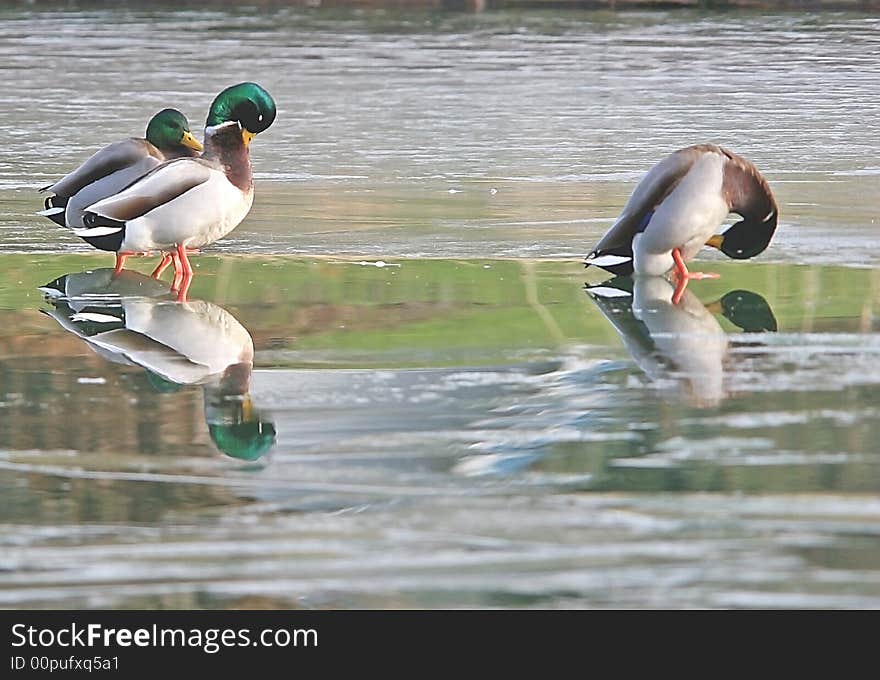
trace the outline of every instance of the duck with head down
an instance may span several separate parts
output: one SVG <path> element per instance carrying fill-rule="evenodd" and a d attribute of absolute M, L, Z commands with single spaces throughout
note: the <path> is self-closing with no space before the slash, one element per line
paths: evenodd
<path fill-rule="evenodd" d="M 713 278 L 717 275 L 688 272 L 686 262 L 692 260 L 704 245 L 714 246 L 733 259 L 747 259 L 758 255 L 768 246 L 777 226 L 778 208 L 768 183 L 753 163 L 729 150 L 710 144 L 702 144 L 680 149 L 653 167 L 636 187 L 618 220 L 586 257 L 586 266 L 597 266 L 618 275 L 630 274 L 660 276 L 673 269 L 680 283 L 692 278 Z M 744 218 L 720 235 L 716 233 L 731 211 Z"/>
<path fill-rule="evenodd" d="M 187 119 L 179 110 L 169 108 L 161 111 L 152 117 L 147 126 L 145 138 L 130 138 L 113 143 L 101 149 L 70 173 L 58 181 L 39 190 L 52 193 L 45 199 L 45 209 L 39 213 L 61 226 L 77 229 L 84 228 L 83 216 L 85 208 L 102 199 L 117 193 L 166 160 L 182 157 L 194 157 L 202 150 L 202 146 L 191 133 Z"/>
<path fill-rule="evenodd" d="M 129 254 L 159 250 L 166 254 L 153 276 L 158 276 L 173 260 L 175 267 L 175 281 L 172 287 L 183 300 L 194 273 L 186 253 L 205 246 L 225 236 L 243 220 L 252 206 L 254 186 L 248 146 L 255 135 L 267 129 L 275 120 L 276 108 L 273 99 L 260 85 L 248 82 L 226 88 L 213 101 L 206 121 L 204 154 L 199 158 L 183 158 L 164 163 L 119 193 L 90 205 L 85 212 L 85 228 L 74 232 L 100 249 L 114 251 L 124 260 Z"/>

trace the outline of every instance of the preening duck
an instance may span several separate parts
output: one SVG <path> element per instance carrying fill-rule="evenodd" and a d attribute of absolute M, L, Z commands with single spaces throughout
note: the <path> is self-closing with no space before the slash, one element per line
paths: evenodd
<path fill-rule="evenodd" d="M 672 269 L 681 280 L 714 276 L 688 271 L 685 263 L 693 259 L 704 244 L 716 247 L 731 258 L 746 259 L 756 256 L 767 247 L 777 226 L 778 208 L 768 183 L 752 162 L 724 148 L 709 143 L 680 149 L 655 165 L 636 187 L 616 222 L 585 259 L 586 266 L 597 266 L 618 275 L 640 274 L 660 276 Z M 716 233 L 730 212 L 743 217 L 721 235 Z"/>
<path fill-rule="evenodd" d="M 77 229 L 84 228 L 83 213 L 86 207 L 118 192 L 166 160 L 196 156 L 203 148 L 191 133 L 187 119 L 179 110 L 169 108 L 161 111 L 152 117 L 147 126 L 145 138 L 130 138 L 113 143 L 99 150 L 73 171 L 54 184 L 42 188 L 39 192 L 52 192 L 45 200 L 45 209 L 37 214 L 45 216 L 61 226 Z"/>
<path fill-rule="evenodd" d="M 99 249 L 116 252 L 118 261 L 139 252 L 160 251 L 167 254 L 152 275 L 158 277 L 172 260 L 175 266 L 175 280 L 172 288 L 184 299 L 193 275 L 187 252 L 212 243 L 232 231 L 247 215 L 252 205 L 254 186 L 248 147 L 254 136 L 268 128 L 276 117 L 276 108 L 273 99 L 260 85 L 247 82 L 226 88 L 213 101 L 206 122 L 203 155 L 199 158 L 181 158 L 163 163 L 119 193 L 87 206 L 84 218 L 85 228 L 74 232 Z"/>

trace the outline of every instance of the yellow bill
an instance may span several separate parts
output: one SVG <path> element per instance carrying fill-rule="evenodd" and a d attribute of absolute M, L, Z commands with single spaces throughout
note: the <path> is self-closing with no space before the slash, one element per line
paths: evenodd
<path fill-rule="evenodd" d="M 181 140 L 182 145 L 200 152 L 203 151 L 203 145 L 194 137 L 190 131 L 185 131 Z"/>
<path fill-rule="evenodd" d="M 706 245 L 713 247 L 720 250 L 722 247 L 724 239 L 724 235 L 723 234 L 719 235 L 715 235 L 710 238 L 706 243 Z"/>

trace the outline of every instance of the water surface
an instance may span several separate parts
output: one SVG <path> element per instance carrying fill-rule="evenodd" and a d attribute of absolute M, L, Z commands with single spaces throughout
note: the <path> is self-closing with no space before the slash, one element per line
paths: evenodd
<path fill-rule="evenodd" d="M 6 256 L 23 283 L 4 303 L 0 448 L 4 547 L 0 597 L 6 606 L 342 606 L 417 607 L 450 606 L 873 607 L 880 604 L 877 554 L 880 412 L 878 297 L 880 282 L 874 272 L 836 267 L 720 265 L 722 279 L 690 286 L 682 305 L 669 305 L 666 280 L 603 308 L 585 291 L 582 267 L 553 260 L 398 260 L 379 267 L 364 260 L 203 257 L 191 297 L 230 315 L 249 331 L 257 353 L 246 396 L 273 444 L 255 457 L 216 439 L 213 424 L 241 418 L 239 400 L 224 405 L 208 385 L 175 385 L 140 366 L 116 364 L 45 313 L 65 306 L 34 291 L 36 276 L 104 276 L 94 256 Z M 179 305 L 149 283 L 132 297 L 97 297 L 83 285 L 70 303 L 83 310 Z M 230 322 L 226 319 L 204 338 L 217 343 Z"/>
<path fill-rule="evenodd" d="M 6 11 L 0 14 L 0 133 L 7 142 L 0 158 L 0 252 L 87 251 L 88 246 L 35 218 L 33 189 L 49 184 L 107 141 L 142 132 L 150 115 L 165 106 L 179 106 L 199 130 L 214 95 L 233 81 L 259 80 L 278 101 L 279 119 L 251 146 L 259 185 L 253 215 L 216 249 L 225 252 L 471 257 L 582 256 L 612 222 L 639 176 L 674 149 L 700 142 L 721 143 L 753 160 L 767 176 L 782 206 L 778 238 L 764 258 L 770 261 L 876 264 L 877 215 L 880 211 L 880 121 L 880 18 L 856 14 L 760 14 L 491 12 L 482 15 L 306 12 L 281 9 L 234 13 L 214 11 Z"/>
<path fill-rule="evenodd" d="M 0 607 L 783 607 L 880 608 L 880 328 L 877 253 L 880 21 L 860 14 L 488 13 L 481 15 L 366 13 L 2 9 L 0 18 L 0 341 Z M 198 128 L 216 91 L 244 78 L 261 81 L 280 103 L 278 121 L 252 144 L 258 192 L 253 212 L 232 235 L 197 258 L 190 303 L 177 304 L 166 288 L 134 273 L 111 281 L 109 260 L 33 213 L 42 206 L 37 192 L 108 141 L 141 131 L 151 113 L 170 104 L 182 108 Z M 613 221 L 641 173 L 670 151 L 702 140 L 722 143 L 754 160 L 766 174 L 781 205 L 781 228 L 763 256 L 747 264 L 700 256 L 722 279 L 692 283 L 677 306 L 665 280 L 609 283 L 578 260 Z M 125 331 L 149 322 L 166 343 L 141 341 Z M 61 278 L 63 295 L 38 290 Z M 131 260 L 135 272 L 149 272 L 152 262 Z"/>

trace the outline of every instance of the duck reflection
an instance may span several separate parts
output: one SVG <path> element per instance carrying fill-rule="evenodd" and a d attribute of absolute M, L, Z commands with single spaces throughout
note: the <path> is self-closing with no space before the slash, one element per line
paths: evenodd
<path fill-rule="evenodd" d="M 210 437 L 219 450 L 228 456 L 249 461 L 257 460 L 275 444 L 275 425 L 253 407 L 249 391 L 254 352 L 253 342 L 249 333 L 229 312 L 215 304 L 203 300 L 175 301 L 166 285 L 137 272 L 125 270 L 114 276 L 113 269 L 98 269 L 93 271 L 64 275 L 40 288 L 50 307 L 43 312 L 55 319 L 64 329 L 77 335 L 98 355 L 111 362 L 144 368 L 151 384 L 157 391 L 166 392 L 190 385 L 202 386 L 204 394 L 204 411 Z"/>
<path fill-rule="evenodd" d="M 663 277 L 618 277 L 602 284 L 586 287 L 587 293 L 621 336 L 626 347 L 642 371 L 654 381 L 674 379 L 682 389 L 687 400 L 694 405 L 702 407 L 719 405 L 725 397 L 724 370 L 731 342 L 714 315 L 719 313 L 745 332 L 776 332 L 777 324 L 770 306 L 762 296 L 746 290 L 730 291 L 718 300 L 704 305 L 690 290 L 678 291 Z"/>

